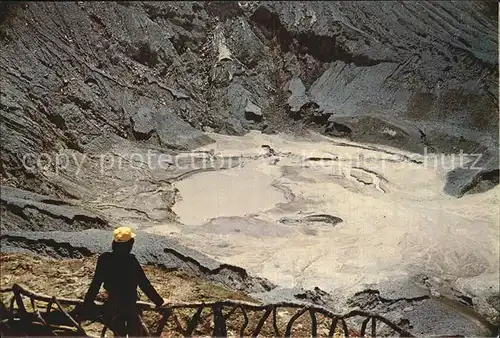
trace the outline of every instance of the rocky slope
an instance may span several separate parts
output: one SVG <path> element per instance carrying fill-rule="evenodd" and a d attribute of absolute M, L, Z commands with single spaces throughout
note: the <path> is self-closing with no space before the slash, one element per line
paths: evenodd
<path fill-rule="evenodd" d="M 214 2 L 20 3 L 2 2 L 1 43 L 2 178 L 9 184 L 49 194 L 69 195 L 66 186 L 46 179 L 38 167 L 26 170 L 26 155 L 68 149 L 87 154 L 94 144 L 112 136 L 163 148 L 188 149 L 211 141 L 200 130 L 239 134 L 250 128 L 271 132 L 285 129 L 291 120 L 300 126 L 316 127 L 331 135 L 401 147 L 414 151 L 422 151 L 426 145 L 429 151 L 483 153 L 482 171 L 467 170 L 452 173 L 445 191 L 458 196 L 475 187 L 480 180 L 496 181 L 498 176 L 498 108 L 497 8 L 494 2 L 388 3 L 311 2 L 307 3 Z"/>

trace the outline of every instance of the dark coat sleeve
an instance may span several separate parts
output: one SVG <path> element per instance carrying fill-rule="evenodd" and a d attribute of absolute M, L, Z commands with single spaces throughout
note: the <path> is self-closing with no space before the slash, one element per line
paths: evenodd
<path fill-rule="evenodd" d="M 140 264 L 134 256 L 134 259 L 136 267 L 137 275 L 139 278 L 139 283 L 138 284 L 140 288 L 146 295 L 155 305 L 159 306 L 163 304 L 163 299 L 154 288 L 145 274 Z"/>
<path fill-rule="evenodd" d="M 104 280 L 104 273 L 106 268 L 105 266 L 105 258 L 102 254 L 98 259 L 95 272 L 89 288 L 85 296 L 84 301 L 84 307 L 87 307 L 93 304 L 94 300 L 97 295 Z"/>

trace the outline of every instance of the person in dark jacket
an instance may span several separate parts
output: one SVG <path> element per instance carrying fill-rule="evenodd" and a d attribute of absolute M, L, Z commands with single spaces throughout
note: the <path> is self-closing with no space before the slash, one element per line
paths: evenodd
<path fill-rule="evenodd" d="M 158 294 L 146 276 L 140 264 L 136 258 L 131 252 L 134 242 L 135 233 L 128 227 L 120 227 L 114 230 L 114 239 L 112 245 L 112 252 L 107 252 L 100 255 L 98 259 L 94 276 L 89 288 L 84 299 L 83 311 L 88 311 L 94 304 L 94 300 L 98 293 L 102 284 L 107 292 L 108 298 L 104 306 L 104 321 L 116 336 L 142 336 L 142 327 L 140 319 L 140 312 L 136 303 L 138 299 L 137 287 L 139 287 L 152 302 L 157 306 L 166 305 L 167 302 Z"/>

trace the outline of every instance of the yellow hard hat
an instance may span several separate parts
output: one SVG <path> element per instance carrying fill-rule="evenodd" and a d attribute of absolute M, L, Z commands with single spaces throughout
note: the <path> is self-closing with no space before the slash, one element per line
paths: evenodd
<path fill-rule="evenodd" d="M 114 241 L 117 242 L 126 242 L 135 237 L 136 236 L 135 234 L 130 227 L 118 227 L 113 231 Z"/>

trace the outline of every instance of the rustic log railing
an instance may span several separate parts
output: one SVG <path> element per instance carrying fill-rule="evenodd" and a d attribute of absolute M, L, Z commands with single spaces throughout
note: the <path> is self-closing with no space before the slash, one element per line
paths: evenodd
<path fill-rule="evenodd" d="M 176 332 L 186 337 L 195 334 L 195 330 L 208 321 L 209 327 L 204 326 L 206 330 L 202 330 L 205 335 L 210 331 L 212 335 L 217 337 L 232 336 L 250 336 L 267 335 L 279 337 L 291 337 L 295 322 L 304 317 L 310 325 L 307 335 L 315 337 L 320 336 L 347 336 L 351 335 L 376 337 L 379 332 L 380 324 L 385 327 L 384 334 L 397 335 L 404 337 L 413 337 L 410 333 L 381 316 L 367 312 L 355 310 L 343 315 L 338 315 L 322 307 L 288 302 L 263 305 L 242 301 L 228 300 L 212 302 L 174 303 L 164 307 L 156 307 L 152 304 L 144 302 L 137 303 L 142 312 L 154 312 L 160 317 L 148 326 L 142 321 L 145 336 L 161 336 L 163 332 Z M 57 336 L 55 329 L 65 327 L 70 329 L 75 336 L 88 336 L 80 322 L 71 315 L 72 311 L 66 311 L 65 306 L 81 306 L 84 302 L 79 299 L 58 298 L 36 293 L 15 283 L 11 288 L 0 289 L 0 294 L 13 293 L 8 305 L 2 304 L 3 317 L 0 322 L 1 328 L 13 322 L 38 323 Z M 284 326 L 284 331 L 279 329 L 278 310 L 293 310 L 297 311 L 288 320 Z M 228 335 L 228 321 L 234 317 L 239 311 L 244 322 L 239 324 L 239 330 L 232 327 Z M 178 312 L 196 309 L 195 313 L 185 319 L 184 327 L 179 318 L 182 314 Z M 318 327 L 318 314 L 323 317 L 323 325 L 326 321 L 329 327 L 319 332 Z M 348 320 L 356 318 L 360 328 L 355 330 L 348 326 Z M 272 324 L 272 333 L 264 333 L 263 328 L 266 323 Z M 43 312 L 38 309 L 37 302 L 48 303 Z M 100 337 L 104 337 L 108 328 L 101 318 L 103 326 Z M 249 328 L 250 319 L 256 319 L 256 325 L 253 330 Z M 31 312 L 27 308 L 24 298 L 28 298 Z M 203 319 L 202 312 L 209 312 Z M 99 307 L 103 303 L 96 302 Z M 50 316 L 56 313 L 60 316 Z M 165 329 L 170 321 L 170 327 Z"/>

